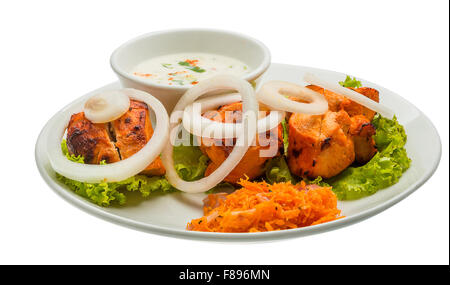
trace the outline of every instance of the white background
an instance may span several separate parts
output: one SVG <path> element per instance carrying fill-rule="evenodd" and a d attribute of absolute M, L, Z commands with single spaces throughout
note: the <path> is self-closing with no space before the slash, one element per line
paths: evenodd
<path fill-rule="evenodd" d="M 165 1 L 77 1 L 0 1 L 0 73 L 1 88 L 0 177 L 0 264 L 10 264 L 279 264 L 449 264 L 449 258 L 449 131 L 449 26 L 448 1 L 233 1 L 183 1 Z M 226 29 L 245 33 L 261 40 L 270 48 L 274 62 L 303 65 L 345 72 L 382 85 L 406 98 L 427 114 L 440 132 L 443 145 L 442 161 L 436 173 L 423 187 L 400 203 L 378 215 L 355 225 L 319 235 L 267 243 L 228 244 L 183 240 L 144 233 L 117 226 L 84 213 L 61 199 L 41 179 L 34 162 L 34 144 L 40 130 L 51 115 L 72 100 L 96 88 L 117 80 L 109 65 L 109 54 L 121 43 L 135 36 L 152 31 L 179 27 L 205 27 Z"/>

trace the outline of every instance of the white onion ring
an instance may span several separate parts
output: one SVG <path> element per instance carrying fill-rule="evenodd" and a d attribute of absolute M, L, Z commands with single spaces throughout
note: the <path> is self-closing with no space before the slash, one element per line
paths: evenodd
<path fill-rule="evenodd" d="M 149 108 L 153 109 L 156 116 L 156 127 L 152 136 L 145 146 L 136 153 L 130 157 L 121 161 L 105 165 L 80 164 L 69 160 L 65 157 L 61 150 L 61 141 L 70 118 L 73 112 L 67 112 L 70 111 L 80 110 L 84 102 L 56 115 L 52 120 L 48 135 L 47 148 L 47 154 L 52 168 L 58 173 L 66 177 L 76 181 L 93 183 L 122 181 L 139 173 L 147 167 L 160 154 L 168 139 L 169 118 L 166 109 L 159 100 L 145 92 L 129 88 L 121 90 L 132 99 L 138 100 L 146 103 Z"/>
<path fill-rule="evenodd" d="M 392 118 L 394 114 L 392 110 L 385 106 L 380 104 L 373 100 L 355 91 L 348 88 L 344 87 L 337 83 L 333 83 L 325 80 L 321 80 L 311 73 L 307 73 L 304 77 L 305 81 L 311 84 L 316 85 L 331 91 L 342 95 L 353 101 L 378 113 L 385 117 Z"/>
<path fill-rule="evenodd" d="M 96 94 L 88 99 L 85 103 L 84 108 L 84 113 L 86 118 L 93 123 L 104 123 L 111 122 L 119 118 L 127 112 L 130 106 L 130 100 L 128 96 L 119 90 L 113 90 L 111 91 L 106 91 Z"/>
<path fill-rule="evenodd" d="M 262 85 L 258 92 L 256 93 L 258 101 L 259 101 L 272 108 L 289 112 L 313 115 L 320 115 L 325 113 L 328 109 L 328 103 L 324 96 L 310 89 L 293 83 L 281 81 L 269 81 Z M 304 103 L 293 101 L 286 97 L 286 95 L 302 99 L 308 101 L 308 103 Z"/>
<path fill-rule="evenodd" d="M 218 139 L 236 138 L 238 133 L 240 133 L 242 128 L 242 123 L 228 123 L 218 122 L 204 117 L 200 114 L 208 110 L 214 109 L 220 106 L 241 101 L 241 95 L 238 93 L 231 93 L 233 94 L 218 95 L 212 96 L 195 101 L 195 103 L 189 105 L 184 109 L 183 118 L 183 127 L 191 133 L 199 137 L 204 137 Z M 281 111 L 272 111 L 266 116 L 258 120 L 257 125 L 257 133 L 263 133 L 275 128 L 281 123 L 285 116 L 285 112 Z M 194 104 L 198 103 L 201 104 L 201 108 L 194 108 Z"/>
<path fill-rule="evenodd" d="M 222 181 L 237 165 L 245 154 L 256 135 L 257 126 L 258 104 L 256 100 L 252 86 L 246 81 L 238 77 L 230 75 L 218 75 L 208 79 L 204 80 L 189 89 L 180 99 L 176 105 L 171 115 L 171 119 L 178 119 L 176 123 L 171 122 L 170 127 L 170 134 L 176 128 L 180 127 L 181 116 L 177 118 L 178 112 L 182 112 L 187 106 L 191 104 L 199 97 L 212 91 L 223 90 L 235 90 L 242 95 L 243 107 L 242 128 L 237 137 L 236 144 L 226 160 L 210 175 L 199 180 L 190 182 L 182 180 L 178 175 L 174 167 L 173 156 L 173 146 L 170 142 L 164 149 L 161 156 L 163 164 L 166 169 L 166 177 L 171 185 L 182 191 L 190 193 L 195 193 L 204 192 L 212 188 Z"/>

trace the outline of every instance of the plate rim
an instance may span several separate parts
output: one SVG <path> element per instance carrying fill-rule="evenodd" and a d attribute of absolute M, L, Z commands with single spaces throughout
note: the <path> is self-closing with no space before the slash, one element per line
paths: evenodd
<path fill-rule="evenodd" d="M 138 221 L 108 212 L 70 191 L 58 185 L 46 171 L 42 162 L 40 161 L 39 146 L 43 138 L 43 134 L 49 124 L 51 117 L 41 130 L 36 141 L 35 148 L 35 163 L 42 178 L 53 191 L 65 200 L 74 206 L 94 216 L 112 223 L 132 229 L 165 236 L 188 239 L 210 241 L 223 241 L 240 242 L 265 241 L 301 237 L 320 233 L 348 226 L 372 217 L 393 206 L 410 195 L 423 185 L 435 172 L 440 164 L 442 153 L 442 144 L 440 136 L 436 128 L 430 119 L 419 109 L 413 104 L 394 92 L 384 87 L 383 88 L 399 97 L 406 102 L 412 107 L 416 109 L 425 120 L 427 125 L 431 127 L 431 131 L 435 133 L 438 145 L 438 153 L 433 165 L 420 179 L 416 181 L 404 191 L 374 207 L 363 211 L 352 216 L 318 225 L 286 230 L 255 233 L 223 233 L 190 231 L 155 225 Z M 82 96 L 77 98 L 54 114 L 59 113 L 73 104 L 82 100 L 94 92 L 108 88 L 117 85 L 119 81 L 115 81 L 89 92 Z M 319 70 L 329 72 L 337 72 L 335 71 L 305 66 L 275 63 L 271 63 L 269 69 L 273 66 L 284 67 L 296 67 Z M 371 82 L 364 79 L 367 83 Z"/>

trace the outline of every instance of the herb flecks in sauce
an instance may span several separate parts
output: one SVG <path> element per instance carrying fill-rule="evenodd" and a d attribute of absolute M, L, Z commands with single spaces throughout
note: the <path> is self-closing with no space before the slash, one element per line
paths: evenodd
<path fill-rule="evenodd" d="M 133 75 L 145 78 L 145 79 L 159 84 L 183 86 L 195 85 L 200 81 L 218 74 L 230 74 L 238 76 L 242 76 L 249 72 L 248 65 L 234 58 L 220 55 L 204 53 L 183 53 L 181 54 L 171 54 L 148 59 L 135 66 L 130 72 Z"/>
<path fill-rule="evenodd" d="M 162 66 L 169 69 L 173 69 L 172 64 L 163 63 L 162 65 L 161 63 Z"/>
<path fill-rule="evenodd" d="M 187 60 L 177 63 L 180 65 L 185 67 L 186 68 L 195 72 L 202 73 L 206 71 L 206 70 L 201 68 L 195 65 L 199 61 L 197 60 Z"/>

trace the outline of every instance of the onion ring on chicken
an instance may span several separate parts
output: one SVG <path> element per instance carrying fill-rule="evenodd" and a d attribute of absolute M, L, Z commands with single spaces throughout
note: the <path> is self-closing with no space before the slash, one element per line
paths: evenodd
<path fill-rule="evenodd" d="M 311 84 L 316 85 L 329 90 L 338 94 L 340 94 L 357 103 L 369 109 L 379 113 L 383 116 L 388 118 L 392 118 L 394 114 L 389 108 L 376 102 L 373 100 L 351 89 L 342 86 L 336 83 L 329 82 L 325 80 L 320 79 L 311 73 L 307 73 L 304 77 L 305 81 Z"/>
<path fill-rule="evenodd" d="M 50 123 L 51 125 L 47 140 L 47 154 L 52 168 L 58 173 L 70 179 L 82 182 L 94 183 L 122 181 L 139 173 L 147 167 L 160 154 L 168 139 L 169 118 L 166 109 L 158 99 L 147 93 L 136 89 L 127 88 L 120 91 L 126 94 L 129 98 L 141 101 L 147 104 L 149 108 L 153 109 L 156 116 L 156 127 L 153 135 L 146 145 L 136 153 L 130 157 L 120 161 L 105 165 L 81 164 L 68 160 L 61 151 L 61 141 L 66 129 L 71 114 L 80 110 L 84 104 L 84 102 L 65 109 L 56 115 Z"/>
<path fill-rule="evenodd" d="M 269 81 L 263 84 L 256 94 L 258 100 L 273 109 L 286 111 L 294 113 L 299 113 L 311 115 L 320 115 L 325 113 L 328 109 L 328 103 L 324 96 L 310 89 L 293 83 L 282 81 Z M 307 103 L 293 101 L 288 98 L 288 96 L 295 97 L 307 102 Z"/>
<path fill-rule="evenodd" d="M 210 92 L 220 90 L 234 90 L 240 93 L 242 97 L 243 105 L 242 127 L 237 136 L 236 144 L 226 160 L 212 173 L 208 176 L 196 181 L 185 181 L 179 177 L 174 167 L 173 154 L 173 145 L 174 141 L 170 138 L 170 142 L 163 150 L 161 159 L 166 170 L 166 177 L 171 185 L 184 192 L 193 193 L 205 192 L 218 184 L 236 167 L 243 157 L 256 136 L 257 126 L 258 104 L 254 95 L 254 91 L 250 83 L 238 77 L 230 75 L 218 75 L 209 79 L 202 81 L 188 90 L 181 98 L 176 105 L 171 115 L 170 134 L 181 125 L 182 116 L 179 115 L 187 106 L 191 104 L 199 97 Z"/>
<path fill-rule="evenodd" d="M 198 100 L 186 107 L 183 114 L 183 127 L 192 134 L 201 137 L 220 139 L 236 138 L 238 133 L 240 133 L 242 128 L 242 123 L 225 123 L 214 121 L 201 115 L 204 112 L 225 105 L 241 101 L 241 95 L 238 93 L 234 93 L 230 94 L 212 96 Z M 277 127 L 285 117 L 285 112 L 281 111 L 271 111 L 268 115 L 258 120 L 257 125 L 257 133 L 263 133 L 268 131 Z"/>

